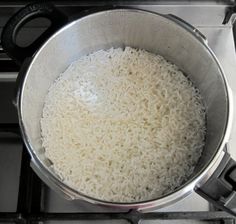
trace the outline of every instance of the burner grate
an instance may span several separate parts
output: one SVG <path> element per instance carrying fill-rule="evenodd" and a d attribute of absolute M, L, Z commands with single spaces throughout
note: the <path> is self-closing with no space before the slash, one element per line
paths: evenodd
<path fill-rule="evenodd" d="M 195 221 L 201 221 L 205 223 L 235 224 L 236 223 L 234 218 L 224 212 L 219 211 L 217 212 L 180 212 L 150 213 L 138 213 L 131 211 L 127 213 L 45 213 L 41 212 L 32 214 L 14 213 L 0 213 L 0 223 L 6 223 L 10 222 L 19 223 L 39 223 L 49 221 L 63 221 L 67 222 L 72 221 L 104 221 L 108 220 L 110 221 L 121 220 L 125 220 L 131 224 L 138 224 L 142 219 L 142 222 L 148 220 L 152 221 L 154 220 L 163 223 L 166 221 L 174 221 L 186 220 L 190 222 L 188 223 L 192 223 Z"/>

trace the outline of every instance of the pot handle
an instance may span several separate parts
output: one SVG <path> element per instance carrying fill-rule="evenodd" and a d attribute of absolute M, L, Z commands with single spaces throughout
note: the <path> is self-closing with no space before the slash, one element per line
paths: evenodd
<path fill-rule="evenodd" d="M 21 133 L 20 135 L 20 129 L 18 124 L 12 123 L 5 123 L 7 124 L 3 123 L 0 123 L 0 133 L 11 133 L 16 135 L 20 137 Z"/>
<path fill-rule="evenodd" d="M 67 23 L 68 19 L 64 14 L 54 7 L 53 3 L 45 2 L 41 2 L 37 3 L 32 3 L 27 5 L 23 8 L 19 10 L 16 14 L 12 16 L 6 24 L 3 29 L 1 38 L 2 46 L 6 53 L 19 64 L 22 64 L 25 58 L 30 57 L 34 54 L 39 47 L 54 33 L 62 26 Z M 21 47 L 16 44 L 16 38 L 18 33 L 22 27 L 28 22 L 36 18 L 47 18 L 51 23 L 48 29 L 41 34 L 33 43 L 25 47 Z"/>
<path fill-rule="evenodd" d="M 225 154 L 220 164 L 214 172 L 210 177 L 205 183 L 201 185 L 196 187 L 195 191 L 201 196 L 207 200 L 220 209 L 225 211 L 235 216 L 236 216 L 236 161 L 234 161 L 228 153 L 229 152 L 225 152 Z"/>

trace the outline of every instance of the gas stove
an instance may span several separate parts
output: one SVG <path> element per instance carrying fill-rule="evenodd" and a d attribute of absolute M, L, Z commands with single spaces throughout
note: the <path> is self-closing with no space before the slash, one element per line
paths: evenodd
<path fill-rule="evenodd" d="M 17 133 L 19 133 L 16 111 L 12 103 L 14 92 L 14 87 L 19 68 L 13 61 L 6 56 L 0 45 L 0 181 L 0 223 L 98 223 L 207 223 L 236 223 L 236 218 L 222 211 L 218 210 L 204 199 L 196 194 L 192 194 L 186 198 L 168 207 L 158 210 L 145 213 L 138 213 L 134 211 L 108 209 L 103 207 L 96 206 L 83 201 L 68 201 L 62 198 L 46 186 L 36 175 L 30 167 L 30 159 L 22 140 Z M 112 1 L 113 5 L 129 6 L 165 14 L 173 14 L 187 21 L 191 24 L 196 27 L 206 36 L 209 45 L 217 57 L 223 68 L 234 96 L 235 106 L 236 104 L 236 60 L 234 36 L 234 21 L 236 17 L 233 12 L 234 5 L 234 1 L 154 1 Z M 87 3 L 84 1 L 54 1 L 54 4 L 63 12 L 73 18 L 76 18 L 76 14 L 81 11 L 89 8 L 100 7 L 107 4 L 111 4 L 110 1 L 95 1 Z M 19 41 L 21 45 L 26 45 L 38 34 L 44 30 L 47 25 L 47 21 L 35 21 L 25 26 L 20 36 Z M 0 3 L 0 31 L 12 14 L 29 2 L 8 1 Z M 229 143 L 229 150 L 233 158 L 236 159 L 236 115 L 235 113 L 231 137 Z"/>

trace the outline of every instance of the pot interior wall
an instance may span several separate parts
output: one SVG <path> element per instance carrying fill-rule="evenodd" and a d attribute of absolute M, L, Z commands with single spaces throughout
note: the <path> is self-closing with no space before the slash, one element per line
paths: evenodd
<path fill-rule="evenodd" d="M 105 49 L 128 46 L 145 49 L 151 52 L 159 54 L 163 56 L 168 60 L 176 64 L 193 82 L 203 96 L 207 114 L 207 132 L 205 149 L 194 174 L 196 175 L 212 158 L 216 152 L 220 144 L 227 125 L 228 107 L 227 93 L 221 70 L 209 51 L 206 47 L 187 30 L 178 25 L 174 22 L 162 16 L 145 12 L 133 10 L 115 10 L 93 14 L 83 18 L 74 22 L 60 31 L 49 40 L 40 50 L 37 54 L 27 73 L 24 84 L 21 105 L 22 120 L 27 137 L 34 153 L 46 167 L 49 165 L 43 154 L 44 151 L 41 145 L 40 122 L 45 97 L 49 88 L 54 81 L 70 64 L 81 56 L 101 49 Z"/>

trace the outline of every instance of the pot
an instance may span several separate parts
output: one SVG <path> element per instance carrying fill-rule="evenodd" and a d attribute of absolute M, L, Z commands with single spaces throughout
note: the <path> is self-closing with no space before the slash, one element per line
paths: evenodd
<path fill-rule="evenodd" d="M 49 3 L 41 3 L 39 4 L 31 4 L 22 9 L 11 18 L 4 28 L 2 35 L 2 46 L 11 58 L 22 64 L 17 83 L 17 93 L 15 103 L 17 108 L 21 133 L 31 158 L 31 166 L 41 179 L 53 189 L 70 200 L 82 199 L 96 204 L 121 208 L 134 209 L 141 211 L 147 211 L 163 207 L 173 203 L 185 197 L 194 191 L 219 207 L 235 215 L 236 199 L 236 162 L 232 159 L 227 151 L 227 142 L 229 138 L 232 120 L 232 96 L 223 71 L 216 57 L 207 44 L 206 38 L 195 28 L 186 22 L 172 15 L 163 15 L 136 9 L 115 8 L 91 13 L 87 12 L 72 22 L 68 22 L 68 18 Z M 189 180 L 173 192 L 160 198 L 152 200 L 132 203 L 115 203 L 92 198 L 66 185 L 53 171 L 50 167 L 50 162 L 45 157 L 41 142 L 40 119 L 42 115 L 44 100 L 49 88 L 55 80 L 70 64 L 81 56 L 98 50 L 125 46 L 144 49 L 153 53 L 157 53 L 178 66 L 181 70 L 185 72 L 200 91 L 206 108 L 207 120 L 207 130 L 205 147 L 201 157 L 194 171 Z M 37 17 L 47 17 L 51 22 L 51 26 L 30 46 L 23 48 L 16 45 L 15 41 L 17 33 L 24 24 Z"/>

